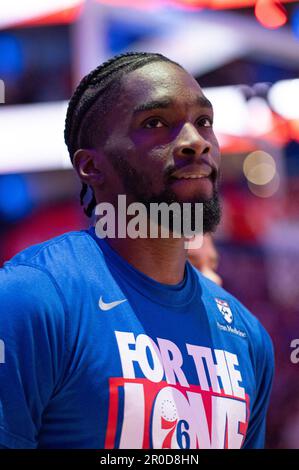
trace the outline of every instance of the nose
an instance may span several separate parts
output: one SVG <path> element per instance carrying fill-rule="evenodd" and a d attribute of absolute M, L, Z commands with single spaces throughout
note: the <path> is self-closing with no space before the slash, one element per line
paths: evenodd
<path fill-rule="evenodd" d="M 211 143 L 205 139 L 191 123 L 186 123 L 182 128 L 176 140 L 174 151 L 174 157 L 178 159 L 182 158 L 191 157 L 196 157 L 205 154 L 209 153 L 211 149 Z"/>

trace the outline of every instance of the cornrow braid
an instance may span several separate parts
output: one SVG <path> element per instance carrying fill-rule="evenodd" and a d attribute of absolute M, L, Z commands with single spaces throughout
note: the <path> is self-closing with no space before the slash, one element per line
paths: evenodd
<path fill-rule="evenodd" d="M 87 207 L 88 208 L 84 208 L 84 213 L 89 217 L 91 217 L 93 212 L 93 210 L 96 205 L 96 199 L 94 194 L 92 190 L 92 198 Z M 84 198 L 86 194 L 88 191 L 88 186 L 86 183 L 82 183 L 82 188 L 80 194 L 80 204 L 83 205 L 84 205 Z"/>
<path fill-rule="evenodd" d="M 124 75 L 145 65 L 151 62 L 160 61 L 164 61 L 169 62 L 181 67 L 179 64 L 158 53 L 136 52 L 129 52 L 114 56 L 96 68 L 82 79 L 71 98 L 68 106 L 65 123 L 64 137 L 70 156 L 72 163 L 75 152 L 80 148 L 93 146 L 95 139 L 103 129 L 99 128 L 95 115 L 98 109 L 105 111 L 113 90 L 121 85 L 121 80 Z M 92 187 L 92 198 L 84 212 L 90 218 L 96 205 L 96 199 Z M 80 194 L 80 203 L 84 206 L 84 199 L 88 191 L 88 185 L 82 182 L 82 188 Z"/>

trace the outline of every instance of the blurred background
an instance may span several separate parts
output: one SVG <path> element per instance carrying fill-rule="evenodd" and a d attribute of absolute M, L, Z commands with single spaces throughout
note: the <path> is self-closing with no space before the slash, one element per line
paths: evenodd
<path fill-rule="evenodd" d="M 225 288 L 235 295 L 261 320 L 273 339 L 276 358 L 276 375 L 268 419 L 267 448 L 299 448 L 299 364 L 293 364 L 290 359 L 292 339 L 299 337 L 299 113 L 299 2 L 267 0 L 45 0 L 1 1 L 0 20 L 0 225 L 0 266 L 21 249 L 67 231 L 88 228 L 91 222 L 83 213 L 79 200 L 80 185 L 71 167 L 63 138 L 64 121 L 67 102 L 80 78 L 100 63 L 115 54 L 127 51 L 142 51 L 159 52 L 178 62 L 194 75 L 215 107 L 215 128 L 222 150 L 222 171 L 223 221 L 214 237 L 220 260 L 218 271 Z"/>

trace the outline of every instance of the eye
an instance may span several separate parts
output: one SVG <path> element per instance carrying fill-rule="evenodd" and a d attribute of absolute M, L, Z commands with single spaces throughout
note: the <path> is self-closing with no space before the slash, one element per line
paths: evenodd
<path fill-rule="evenodd" d="M 200 126 L 207 127 L 212 127 L 213 125 L 213 120 L 209 117 L 205 117 L 198 119 L 197 124 L 198 122 Z"/>
<path fill-rule="evenodd" d="M 156 118 L 151 118 L 153 119 L 150 119 L 145 123 L 144 127 L 147 128 L 151 129 L 155 128 L 159 128 L 164 126 L 163 122 L 160 119 Z"/>

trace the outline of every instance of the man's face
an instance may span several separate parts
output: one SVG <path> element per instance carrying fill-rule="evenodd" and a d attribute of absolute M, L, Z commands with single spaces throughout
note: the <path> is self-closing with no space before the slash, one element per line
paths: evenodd
<path fill-rule="evenodd" d="M 213 117 L 213 110 L 195 79 L 186 72 L 175 65 L 165 62 L 154 62 L 127 74 L 122 80 L 120 91 L 106 119 L 108 137 L 102 149 L 107 158 L 107 163 L 111 167 L 107 179 L 110 188 L 117 194 L 126 194 L 130 201 L 141 202 L 147 206 L 152 202 L 165 202 L 169 204 L 173 202 L 204 202 L 204 231 L 211 231 L 219 221 L 220 212 L 217 194 L 220 158 L 219 146 L 212 127 Z"/>

